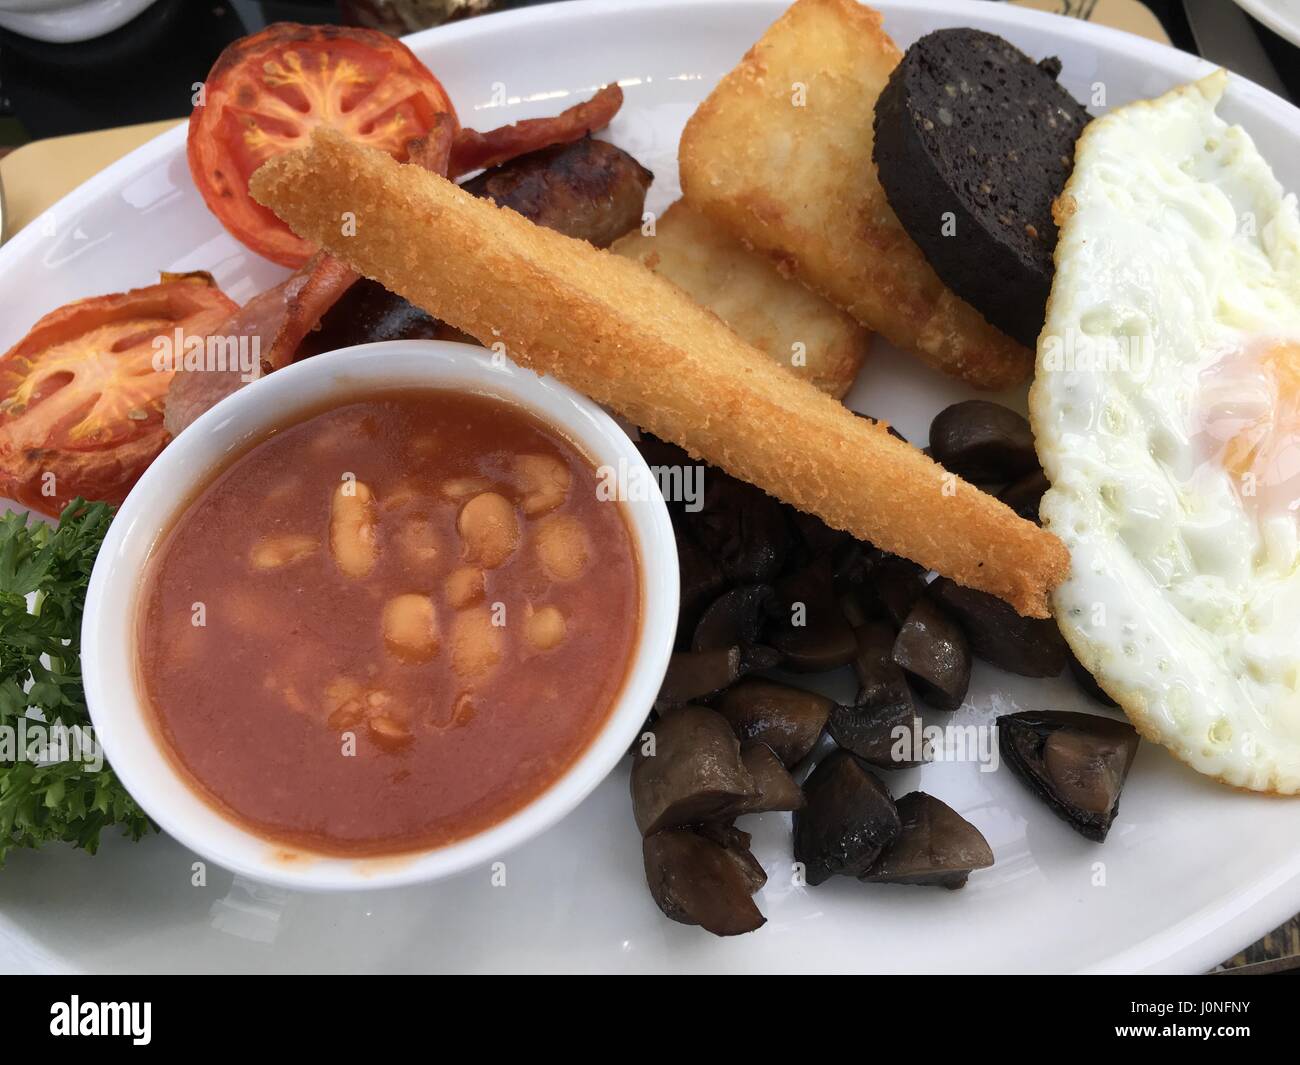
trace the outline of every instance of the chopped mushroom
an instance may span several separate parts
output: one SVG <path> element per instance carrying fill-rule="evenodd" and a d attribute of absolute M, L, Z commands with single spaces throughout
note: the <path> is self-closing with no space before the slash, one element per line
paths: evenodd
<path fill-rule="evenodd" d="M 757 644 L 710 651 L 676 652 L 672 655 L 655 704 L 657 709 L 664 709 L 707 698 L 731 686 L 734 682 L 752 672 L 773 668 L 780 663 L 780 655 L 772 649 Z"/>
<path fill-rule="evenodd" d="M 828 723 L 828 730 L 837 745 L 850 751 L 874 767 L 887 770 L 914 768 L 931 760 L 932 752 L 928 741 L 920 731 L 920 721 L 911 702 L 891 701 L 876 707 L 860 704 L 834 704 Z M 904 731 L 913 738 L 904 743 L 899 740 Z"/>
<path fill-rule="evenodd" d="M 672 920 L 686 925 L 697 925 L 718 936 L 738 935 L 756 930 L 766 922 L 751 897 L 755 889 L 751 867 L 728 848 L 688 828 L 672 828 L 652 834 L 643 840 L 643 856 L 646 879 L 652 896 L 662 912 Z"/>
<path fill-rule="evenodd" d="M 928 598 L 922 598 L 916 603 L 893 644 L 893 660 L 908 676 L 926 702 L 940 710 L 954 711 L 960 707 L 968 689 L 971 673 L 971 654 L 963 630 L 944 610 Z"/>
<path fill-rule="evenodd" d="M 691 649 L 696 652 L 723 649 L 744 644 L 759 643 L 763 625 L 767 618 L 769 608 L 774 599 L 774 590 L 769 584 L 739 586 L 718 597 L 702 614 L 694 632 Z"/>
<path fill-rule="evenodd" d="M 951 405 L 937 415 L 931 425 L 929 449 L 934 459 L 950 471 L 975 484 L 1006 483 L 1039 469 L 1031 427 L 1024 416 L 1003 405 L 984 400 L 968 400 Z"/>
<path fill-rule="evenodd" d="M 729 849 L 748 849 L 752 841 L 751 834 L 735 826 L 734 820 L 712 820 L 699 823 L 692 828 L 701 835 Z M 759 886 L 767 881 L 764 873 L 759 882 Z"/>
<path fill-rule="evenodd" d="M 869 612 L 860 588 L 848 587 L 838 592 L 838 600 L 845 619 L 855 631 L 873 619 Z"/>
<path fill-rule="evenodd" d="M 744 743 L 758 742 L 769 746 L 787 768 L 793 768 L 813 750 L 831 713 L 833 701 L 819 694 L 776 682 L 750 678 L 742 681 L 725 692 L 718 703 L 718 710 L 730 724 L 736 736 Z"/>
<path fill-rule="evenodd" d="M 920 750 L 899 749 L 897 738 L 899 728 L 916 733 L 919 720 L 911 692 L 903 672 L 893 658 L 895 635 L 889 623 L 877 620 L 855 629 L 858 652 L 853 664 L 861 685 L 854 705 L 835 704 L 831 710 L 828 724 L 830 735 L 840 747 L 847 749 L 877 767 L 887 769 L 909 768 L 924 763 L 931 755 L 923 740 Z"/>
<path fill-rule="evenodd" d="M 940 577 L 931 583 L 928 594 L 960 624 L 975 655 L 1007 671 L 1029 677 L 1055 677 L 1067 666 L 1068 650 L 1054 620 L 1022 617 L 1012 606 L 992 595 L 960 586 L 948 578 Z"/>
<path fill-rule="evenodd" d="M 643 835 L 684 824 L 730 817 L 747 803 L 759 797 L 755 784 L 740 758 L 740 745 L 726 720 L 712 710 L 696 706 L 686 706 L 662 715 L 652 728 L 654 745 L 639 745 L 631 775 L 631 788 L 635 820 Z M 654 752 L 646 755 L 647 746 Z"/>
<path fill-rule="evenodd" d="M 850 751 L 840 749 L 821 759 L 805 783 L 806 807 L 794 814 L 794 857 L 804 865 L 806 882 L 814 887 L 834 875 L 859 876 L 868 870 L 882 852 L 898 835 L 901 825 L 895 805 L 884 785 Z"/>
<path fill-rule="evenodd" d="M 1105 706 L 1115 708 L 1119 705 L 1101 686 L 1093 674 L 1079 660 L 1074 654 L 1070 653 L 1068 659 L 1068 663 L 1072 675 L 1078 687 L 1091 698 Z"/>
<path fill-rule="evenodd" d="M 897 629 L 903 624 L 915 603 L 926 593 L 926 570 L 914 562 L 896 555 L 880 552 L 868 564 L 863 591 L 864 599 L 870 600 L 871 613 L 888 617 Z"/>
<path fill-rule="evenodd" d="M 692 637 L 704 610 L 714 602 L 725 585 L 720 566 L 707 552 L 692 540 L 681 534 L 679 529 L 676 539 L 680 579 L 680 599 L 677 634 L 675 644 L 679 649 L 690 649 Z"/>
<path fill-rule="evenodd" d="M 726 580 L 733 583 L 769 583 L 781 570 L 790 547 L 790 531 L 782 504 L 762 490 L 709 466 L 705 474 L 702 507 L 697 513 L 685 512 L 682 518 L 689 533 L 718 563 Z"/>
<path fill-rule="evenodd" d="M 802 791 L 772 749 L 763 743 L 751 743 L 742 746 L 741 761 L 753 779 L 758 792 L 757 797 L 747 802 L 740 813 L 759 813 L 773 811 L 790 811 L 801 809 L 805 804 L 805 798 Z"/>
<path fill-rule="evenodd" d="M 861 879 L 866 882 L 890 883 L 958 889 L 966 885 L 970 872 L 993 865 L 994 856 L 987 842 L 978 829 L 945 803 L 919 790 L 900 798 L 896 804 L 901 826 L 897 839 L 885 849 Z"/>
<path fill-rule="evenodd" d="M 1039 510 L 1042 497 L 1051 485 L 1042 470 L 1036 470 L 1005 486 L 998 494 L 997 498 L 1006 504 L 1021 517 L 1036 524 L 1040 523 Z"/>
<path fill-rule="evenodd" d="M 813 559 L 832 554 L 851 539 L 850 534 L 830 527 L 821 518 L 790 507 L 789 512 L 792 524 L 802 545 L 804 558 L 809 561 Z"/>
<path fill-rule="evenodd" d="M 686 505 L 693 505 L 697 510 L 703 503 L 702 492 L 687 492 L 688 488 L 703 487 L 703 480 L 691 481 L 696 473 L 712 475 L 713 468 L 695 460 L 683 449 L 653 436 L 643 431 L 635 444 L 655 478 L 665 487 L 664 500 L 679 539 L 679 548 L 682 541 L 693 542 L 689 536 L 682 536 Z"/>
<path fill-rule="evenodd" d="M 1001 755 L 1015 773 L 1060 817 L 1088 839 L 1103 843 L 1117 814 L 1121 792 L 1139 745 L 1139 735 L 1130 723 L 1096 715 L 1059 711 L 1028 711 L 997 718 Z"/>
<path fill-rule="evenodd" d="M 712 841 L 725 849 L 730 857 L 738 864 L 750 887 L 751 892 L 756 892 L 764 886 L 767 880 L 765 871 L 750 850 L 752 837 L 749 833 L 737 828 L 730 822 L 710 821 L 694 826 L 694 830 L 701 836 Z"/>
<path fill-rule="evenodd" d="M 822 672 L 841 667 L 852 661 L 856 648 L 853 632 L 842 611 L 833 583 L 830 558 L 822 557 L 777 584 L 778 612 L 769 632 L 769 642 L 784 655 L 784 667 L 795 672 Z"/>

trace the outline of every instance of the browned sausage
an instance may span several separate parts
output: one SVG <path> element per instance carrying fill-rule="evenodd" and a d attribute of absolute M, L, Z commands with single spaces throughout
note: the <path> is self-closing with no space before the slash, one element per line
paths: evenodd
<path fill-rule="evenodd" d="M 538 224 L 603 248 L 641 223 L 647 189 L 654 175 L 627 153 L 609 143 L 587 137 L 582 140 L 533 152 L 486 171 L 461 186 L 471 193 L 510 208 Z"/>
<path fill-rule="evenodd" d="M 539 224 L 603 247 L 641 223 L 646 192 L 654 175 L 629 154 L 609 143 L 588 138 L 533 152 L 486 171 L 464 184 L 466 190 L 512 209 Z M 322 318 L 318 329 L 307 336 L 298 351 L 297 358 L 368 342 L 424 338 L 472 340 L 443 325 L 375 281 L 360 279 Z"/>
<path fill-rule="evenodd" d="M 434 318 L 402 298 L 391 293 L 378 282 L 363 278 L 354 284 L 322 317 L 316 330 L 306 335 L 295 356 L 299 360 L 316 354 L 365 343 L 403 339 L 443 339 L 445 328 Z"/>

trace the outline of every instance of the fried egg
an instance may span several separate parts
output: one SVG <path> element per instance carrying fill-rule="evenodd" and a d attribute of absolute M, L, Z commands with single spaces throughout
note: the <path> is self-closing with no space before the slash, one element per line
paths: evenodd
<path fill-rule="evenodd" d="M 1223 70 L 1158 98 L 1119 108 L 1089 124 L 1077 144 L 1074 170 L 1055 208 L 1060 229 L 1055 275 L 1029 403 L 1037 447 L 1050 484 L 1039 513 L 1071 552 L 1071 575 L 1055 592 L 1054 613 L 1075 653 L 1145 736 L 1164 745 L 1197 770 L 1237 787 L 1290 794 L 1300 792 L 1300 262 L 1300 220 L 1294 195 L 1287 195 L 1247 133 L 1215 114 L 1228 77 Z"/>

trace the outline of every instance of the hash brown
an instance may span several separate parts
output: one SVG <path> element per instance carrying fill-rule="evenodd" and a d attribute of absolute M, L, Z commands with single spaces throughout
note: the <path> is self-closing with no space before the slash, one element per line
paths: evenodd
<path fill-rule="evenodd" d="M 877 333 L 935 367 L 983 389 L 1002 389 L 1025 381 L 1032 371 L 1033 353 L 989 324 L 977 311 L 946 288 L 888 204 L 872 159 L 874 106 L 902 54 L 881 28 L 881 15 L 853 0 L 797 0 L 711 93 L 688 122 L 679 147 L 681 182 L 687 201 Z"/>

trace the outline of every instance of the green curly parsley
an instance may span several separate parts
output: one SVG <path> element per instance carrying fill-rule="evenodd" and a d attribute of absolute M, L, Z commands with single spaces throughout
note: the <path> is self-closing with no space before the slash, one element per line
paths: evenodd
<path fill-rule="evenodd" d="M 87 588 L 95 558 L 114 515 L 111 506 L 77 499 L 63 511 L 57 528 L 14 511 L 0 516 L 0 726 L 12 736 L 24 716 L 33 725 L 32 709 L 38 712 L 36 723 L 90 726 L 82 683 L 80 659 L 80 632 Z M 24 758 L 11 742 L 7 751 L 0 745 L 0 866 L 12 847 L 37 847 L 60 840 L 95 853 L 102 829 L 116 825 L 137 841 L 152 825 L 106 763 L 96 771 L 83 759 L 69 759 L 42 765 Z"/>

